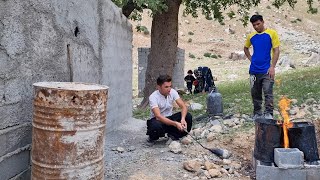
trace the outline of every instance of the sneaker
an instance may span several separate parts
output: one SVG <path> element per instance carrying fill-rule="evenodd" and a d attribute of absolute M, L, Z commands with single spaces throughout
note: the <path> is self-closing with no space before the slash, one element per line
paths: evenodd
<path fill-rule="evenodd" d="M 264 116 L 265 119 L 271 119 L 272 121 L 273 117 L 270 113 L 265 113 Z"/>
<path fill-rule="evenodd" d="M 151 147 L 149 146 L 153 146 L 155 144 L 156 140 L 150 139 L 150 137 L 148 137 L 148 139 L 146 141 L 145 145 Z"/>
<path fill-rule="evenodd" d="M 255 115 L 251 118 L 254 120 L 261 118 L 263 118 L 263 115 L 259 114 L 253 114 Z"/>
<path fill-rule="evenodd" d="M 176 141 L 180 139 L 170 134 L 167 134 L 167 135 L 172 141 Z"/>

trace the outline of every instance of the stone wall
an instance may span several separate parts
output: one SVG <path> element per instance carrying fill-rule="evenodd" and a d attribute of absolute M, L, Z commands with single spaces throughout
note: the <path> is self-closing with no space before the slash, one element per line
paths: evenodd
<path fill-rule="evenodd" d="M 173 80 L 172 79 L 173 88 L 177 89 L 181 89 L 184 88 L 184 83 L 185 85 L 184 78 L 184 72 L 185 54 L 185 50 L 183 49 L 178 48 L 177 57 L 172 78 Z M 150 48 L 138 48 L 138 95 L 139 97 L 143 96 L 143 91 L 145 84 L 145 78 L 146 70 L 147 66 L 148 56 L 150 52 Z"/>
<path fill-rule="evenodd" d="M 132 29 L 131 25 L 116 6 L 111 1 L 101 0 L 94 0 L 90 1 L 84 0 L 17 0 L 15 1 L 0 1 L 0 169 L 1 179 L 8 179 L 12 177 L 27 176 L 30 162 L 29 154 L 32 134 L 31 134 L 33 83 L 44 81 L 68 81 L 98 83 L 109 86 L 109 92 L 107 114 L 107 132 L 113 130 L 132 116 Z"/>

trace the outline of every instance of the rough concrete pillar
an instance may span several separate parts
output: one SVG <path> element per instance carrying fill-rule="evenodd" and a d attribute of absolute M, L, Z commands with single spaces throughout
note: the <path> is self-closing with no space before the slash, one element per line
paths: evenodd
<path fill-rule="evenodd" d="M 139 97 L 143 96 L 143 91 L 145 84 L 145 76 L 147 67 L 148 57 L 148 56 L 150 52 L 150 48 L 138 48 L 138 95 Z M 183 49 L 178 48 L 176 62 L 174 67 L 173 76 L 172 75 L 173 81 L 172 79 L 173 88 L 178 89 L 184 88 L 184 74 L 185 54 L 185 50 Z"/>
<path fill-rule="evenodd" d="M 32 171 L 31 176 L 33 180 L 48 179 L 104 179 L 104 153 L 105 135 L 108 87 L 94 84 L 65 82 L 42 82 L 34 84 L 35 89 L 34 93 L 33 110 L 32 161 Z"/>

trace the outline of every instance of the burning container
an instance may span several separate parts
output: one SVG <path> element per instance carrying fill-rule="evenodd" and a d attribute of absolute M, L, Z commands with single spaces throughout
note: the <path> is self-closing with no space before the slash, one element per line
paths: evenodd
<path fill-rule="evenodd" d="M 297 148 L 304 153 L 304 158 L 308 164 L 309 163 L 317 162 L 319 159 L 317 144 L 314 125 L 308 122 L 295 122 L 293 127 L 288 129 L 289 142 L 290 148 Z"/>
<path fill-rule="evenodd" d="M 32 160 L 32 180 L 43 179 L 104 179 L 104 149 L 106 118 L 106 111 L 108 87 L 94 84 L 77 83 L 69 82 L 42 82 L 34 84 L 33 119 L 32 152 L 31 156 Z"/>
<path fill-rule="evenodd" d="M 255 138 L 254 157 L 258 160 L 259 160 L 264 163 L 270 164 L 274 162 L 274 148 L 280 148 L 281 146 L 281 140 L 280 142 L 281 134 L 281 128 L 277 123 L 275 120 L 269 119 L 260 118 L 255 120 Z"/>

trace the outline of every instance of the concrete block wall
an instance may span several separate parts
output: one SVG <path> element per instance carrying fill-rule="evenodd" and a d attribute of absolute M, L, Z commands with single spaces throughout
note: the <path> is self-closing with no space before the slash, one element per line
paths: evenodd
<path fill-rule="evenodd" d="M 107 132 L 114 130 L 118 126 L 122 124 L 132 116 L 132 26 L 122 14 L 119 8 L 114 5 L 111 1 L 101 0 L 88 1 L 84 0 L 31 0 L 27 1 L 18 0 L 14 1 L 0 1 L 0 171 L 1 179 L 19 178 L 27 176 L 30 163 L 30 155 L 32 111 L 33 83 L 43 81 L 69 81 L 97 83 L 110 86 L 107 113 Z"/>
<path fill-rule="evenodd" d="M 141 97 L 143 96 L 143 90 L 145 86 L 145 78 L 146 70 L 147 66 L 148 56 L 150 52 L 150 48 L 138 48 L 138 96 Z M 183 49 L 178 48 L 176 62 L 174 68 L 173 77 L 172 75 L 173 81 L 172 79 L 173 88 L 178 89 L 184 88 L 184 74 L 185 54 L 185 50 Z"/>

